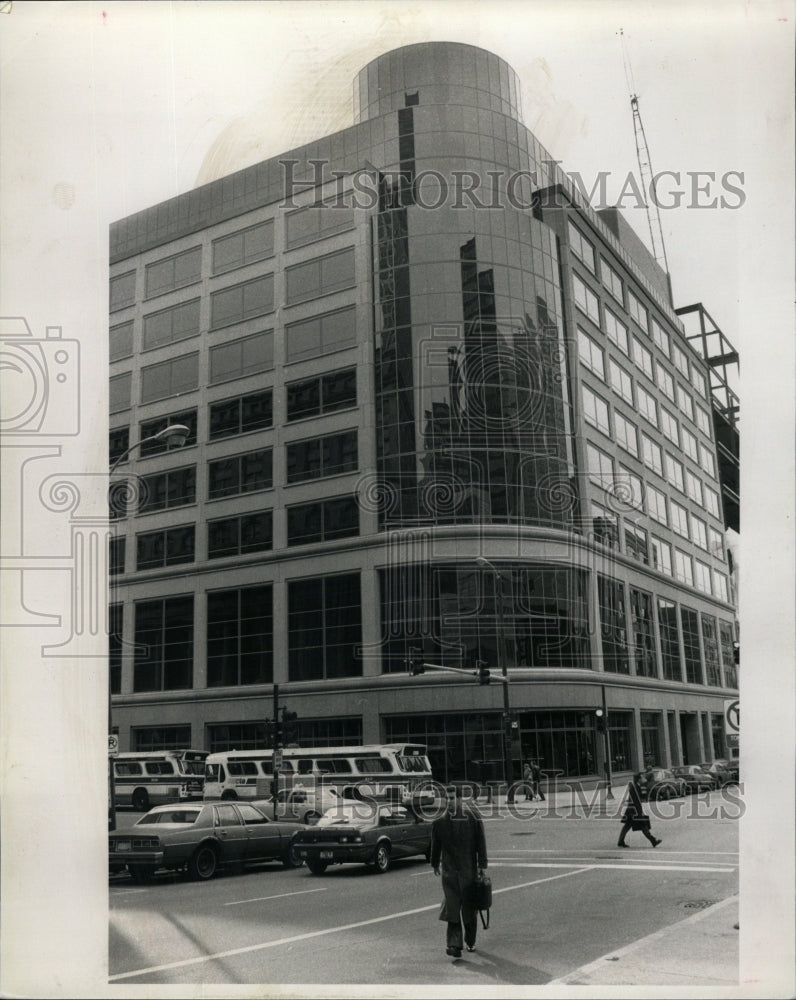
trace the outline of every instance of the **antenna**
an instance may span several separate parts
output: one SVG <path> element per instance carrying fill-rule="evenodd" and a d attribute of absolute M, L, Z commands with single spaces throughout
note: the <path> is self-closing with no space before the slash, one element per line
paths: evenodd
<path fill-rule="evenodd" d="M 622 28 L 619 32 L 622 47 L 623 61 L 630 98 L 638 163 L 641 177 L 642 189 L 645 194 L 645 204 L 654 258 L 668 275 L 669 271 L 665 248 L 659 207 L 655 199 L 650 205 L 649 193 L 653 191 L 653 181 L 654 175 L 640 111 L 626 40 Z"/>

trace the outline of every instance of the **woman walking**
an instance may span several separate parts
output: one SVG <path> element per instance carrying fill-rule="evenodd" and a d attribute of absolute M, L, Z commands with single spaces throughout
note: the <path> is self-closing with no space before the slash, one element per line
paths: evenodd
<path fill-rule="evenodd" d="M 627 795 L 627 804 L 622 818 L 623 822 L 617 846 L 624 848 L 630 847 L 625 842 L 625 838 L 628 832 L 633 830 L 642 832 L 653 847 L 657 847 L 662 841 L 652 835 L 649 817 L 644 814 L 641 797 L 636 775 L 629 783 Z"/>

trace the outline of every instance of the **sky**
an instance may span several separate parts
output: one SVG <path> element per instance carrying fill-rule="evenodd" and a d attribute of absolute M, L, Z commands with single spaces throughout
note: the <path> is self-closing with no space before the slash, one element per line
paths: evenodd
<path fill-rule="evenodd" d="M 101 471 L 107 447 L 107 247 L 110 222 L 353 123 L 352 82 L 358 70 L 381 53 L 414 41 L 447 40 L 476 44 L 503 57 L 520 76 L 525 123 L 567 171 L 578 171 L 589 189 L 607 171 L 609 195 L 618 195 L 629 172 L 638 172 L 629 92 L 637 93 L 654 170 L 679 172 L 684 193 L 681 205 L 661 212 L 676 307 L 701 301 L 742 354 L 744 537 L 752 557 L 741 555 L 743 639 L 775 672 L 781 717 L 749 750 L 751 762 L 769 760 L 792 742 L 793 556 L 793 4 L 771 0 L 620 2 L 485 2 L 179 2 L 42 3 L 17 1 L 0 7 L 0 317 L 25 317 L 36 340 L 55 325 L 81 358 L 76 399 L 68 382 L 63 405 L 79 408 L 79 433 L 60 438 L 58 456 L 41 456 L 41 470 L 84 474 L 83 508 L 99 517 L 105 499 Z M 44 788 L 62 806 L 79 851 L 72 870 L 96 888 L 103 877 L 84 855 L 101 854 L 105 759 L 94 750 L 104 740 L 102 660 L 44 661 L 34 628 L 0 629 L 0 644 L 11 632 L 24 673 L 5 667 L 0 684 L 3 703 L 2 750 L 7 761 L 24 751 L 39 755 L 52 779 Z M 64 907 L 52 895 L 44 864 L 32 880 L 4 885 L 4 906 L 28 898 L 13 935 L 4 919 L 5 975 L 21 993 L 39 975 L 39 988 L 57 995 L 79 955 L 90 987 L 103 952 L 88 962 L 67 935 L 50 960 L 21 973 L 18 958 L 49 928 L 62 933 Z M 62 519 L 30 506 L 16 482 L 24 448 L 2 450 L 5 487 L 0 556 L 15 550 L 21 530 L 44 569 L 69 550 Z M 729 171 L 742 192 L 725 207 L 695 207 L 690 186 L 693 171 L 715 174 L 714 191 L 696 200 L 709 202 Z M 30 606 L 59 608 L 69 601 L 69 581 L 54 573 L 39 573 L 24 594 Z M 65 749 L 71 773 L 88 775 L 90 809 L 76 815 L 58 766 Z M 771 684 L 742 686 L 745 718 L 772 718 Z M 106 914 L 100 905 L 72 930 L 80 945 L 104 939 Z M 48 856 L 47 847 L 4 810 L 3 842 L 21 833 L 31 857 Z M 10 775 L 5 802 L 33 793 L 29 783 Z M 627 216 L 639 235 L 648 240 L 645 211 L 629 207 Z M 618 33 L 623 31 L 633 76 L 629 82 Z M 747 955 L 761 946 L 761 937 L 747 936 Z"/>

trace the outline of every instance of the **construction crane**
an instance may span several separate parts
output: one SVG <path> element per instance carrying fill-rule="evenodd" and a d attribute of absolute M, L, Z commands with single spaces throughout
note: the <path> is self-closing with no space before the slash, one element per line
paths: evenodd
<path fill-rule="evenodd" d="M 665 248 L 659 207 L 654 194 L 654 173 L 639 107 L 639 103 L 623 29 L 620 29 L 620 35 L 625 73 L 629 91 L 638 161 L 641 178 L 642 189 L 645 194 L 645 204 L 654 258 L 668 276 L 669 271 Z"/>

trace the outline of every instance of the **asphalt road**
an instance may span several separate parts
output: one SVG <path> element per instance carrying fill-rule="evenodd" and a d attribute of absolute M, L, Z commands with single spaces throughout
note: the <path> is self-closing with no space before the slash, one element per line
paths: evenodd
<path fill-rule="evenodd" d="M 110 880 L 109 978 L 113 983 L 298 984 L 424 984 L 469 986 L 538 985 L 554 980 L 738 892 L 738 826 L 736 818 L 696 814 L 692 800 L 660 805 L 661 812 L 679 812 L 668 818 L 653 818 L 653 831 L 664 842 L 654 850 L 639 832 L 628 834 L 629 850 L 616 849 L 619 822 L 614 818 L 578 815 L 561 806 L 554 816 L 531 816 L 533 806 L 519 806 L 522 817 L 485 817 L 494 901 L 489 930 L 480 929 L 476 952 L 454 963 L 444 954 L 444 924 L 437 919 L 442 894 L 439 882 L 423 859 L 400 861 L 383 876 L 359 866 L 332 866 L 323 876 L 313 876 L 305 868 L 287 871 L 278 864 L 264 865 L 199 884 L 165 873 L 143 887 L 122 875 Z M 714 792 L 699 807 L 718 803 L 720 793 Z M 728 968 L 738 961 L 736 949 L 727 956 Z M 120 813 L 120 828 L 135 817 Z"/>

